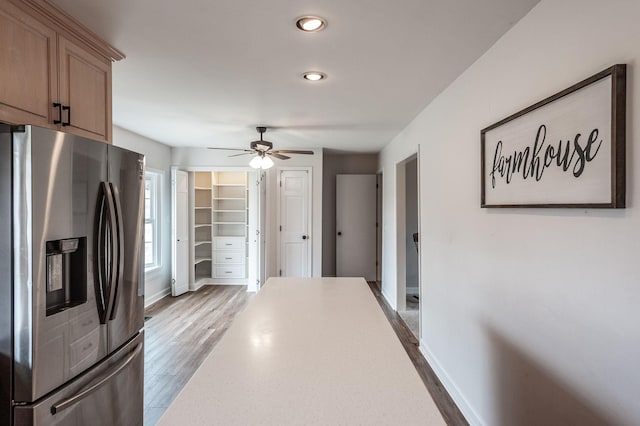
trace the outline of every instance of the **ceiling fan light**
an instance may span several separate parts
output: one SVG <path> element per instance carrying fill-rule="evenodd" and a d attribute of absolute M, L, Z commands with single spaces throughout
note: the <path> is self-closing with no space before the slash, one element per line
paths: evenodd
<path fill-rule="evenodd" d="M 274 164 L 273 160 L 270 158 L 266 156 L 262 159 L 261 169 L 267 169 L 272 167 Z"/>
<path fill-rule="evenodd" d="M 326 26 L 326 22 L 323 18 L 315 16 L 303 16 L 296 21 L 296 25 L 298 29 L 304 32 L 315 32 L 323 30 Z"/>
<path fill-rule="evenodd" d="M 250 161 L 249 166 L 256 169 L 263 168 L 263 159 L 261 156 L 257 155 Z"/>

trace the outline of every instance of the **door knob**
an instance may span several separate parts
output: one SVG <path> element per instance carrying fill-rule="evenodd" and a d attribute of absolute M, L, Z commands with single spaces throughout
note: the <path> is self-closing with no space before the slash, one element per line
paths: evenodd
<path fill-rule="evenodd" d="M 342 232 L 338 232 L 337 235 L 340 236 L 342 235 Z"/>
<path fill-rule="evenodd" d="M 304 234 L 302 237 L 303 240 L 306 240 L 307 238 L 306 234 L 305 236 Z"/>

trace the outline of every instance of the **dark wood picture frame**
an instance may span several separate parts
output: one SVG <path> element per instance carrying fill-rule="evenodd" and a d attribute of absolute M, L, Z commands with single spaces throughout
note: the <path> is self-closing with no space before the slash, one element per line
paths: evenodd
<path fill-rule="evenodd" d="M 625 208 L 626 176 L 625 164 L 626 110 L 626 64 L 616 64 L 576 84 L 506 118 L 481 130 L 481 208 L 621 208 Z M 611 177 L 610 200 L 606 202 L 600 202 L 560 203 L 556 202 L 544 203 L 529 203 L 525 202 L 505 203 L 488 203 L 486 199 L 487 181 L 488 176 L 485 161 L 486 137 L 487 133 L 553 102 L 572 94 L 577 91 L 611 76 L 611 137 L 610 167 Z M 495 173 L 495 156 L 494 164 L 489 166 Z"/>

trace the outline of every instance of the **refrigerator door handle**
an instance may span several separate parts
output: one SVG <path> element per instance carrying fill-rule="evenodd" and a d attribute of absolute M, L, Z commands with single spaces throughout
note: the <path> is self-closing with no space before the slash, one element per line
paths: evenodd
<path fill-rule="evenodd" d="M 107 181 L 101 183 L 105 196 L 107 211 L 107 218 L 109 238 L 106 246 L 109 252 L 108 259 L 109 267 L 109 274 L 108 278 L 109 284 L 108 293 L 106 296 L 106 311 L 104 317 L 100 319 L 103 325 L 107 320 L 112 318 L 113 302 L 116 293 L 117 285 L 116 263 L 118 256 L 117 233 L 116 224 L 117 220 L 111 187 Z"/>
<path fill-rule="evenodd" d="M 51 408 L 51 412 L 53 415 L 77 403 L 99 389 L 126 367 L 138 356 L 142 349 L 143 345 L 141 341 L 136 347 L 131 354 L 112 370 L 104 373 L 93 385 L 70 397 L 53 405 Z"/>
<path fill-rule="evenodd" d="M 95 255 L 94 260 L 96 295 L 96 300 L 98 308 L 100 323 L 104 325 L 106 318 L 106 293 L 105 288 L 106 274 L 105 259 L 107 250 L 106 245 L 106 237 L 105 210 L 106 196 L 103 185 L 100 186 L 96 211 L 95 226 Z"/>
<path fill-rule="evenodd" d="M 111 313 L 109 317 L 110 320 L 115 319 L 117 312 L 119 298 L 121 293 L 120 288 L 123 284 L 124 266 L 124 235 L 123 214 L 120 199 L 119 191 L 116 185 L 112 183 L 109 183 L 111 190 L 115 212 L 116 219 L 115 226 L 115 232 L 116 236 L 115 240 L 115 244 L 117 248 L 117 253 L 115 257 L 116 287 L 112 302 Z"/>
<path fill-rule="evenodd" d="M 110 294 L 114 288 L 113 283 L 113 259 L 114 253 L 113 228 L 112 224 L 115 220 L 113 201 L 111 193 L 111 189 L 106 182 L 101 182 L 98 201 L 98 206 L 96 212 L 96 233 L 95 248 L 96 254 L 95 259 L 97 301 L 100 321 L 101 324 L 106 324 L 109 316 L 109 307 L 112 296 Z"/>

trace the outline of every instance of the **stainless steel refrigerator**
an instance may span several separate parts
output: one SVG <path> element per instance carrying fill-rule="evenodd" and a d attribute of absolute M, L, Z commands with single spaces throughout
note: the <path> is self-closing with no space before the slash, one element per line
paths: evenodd
<path fill-rule="evenodd" d="M 33 126 L 11 127 L 0 123 L 0 425 L 140 425 L 143 417 L 144 265 L 143 246 L 144 188 L 144 156 L 127 150 L 75 136 Z"/>

